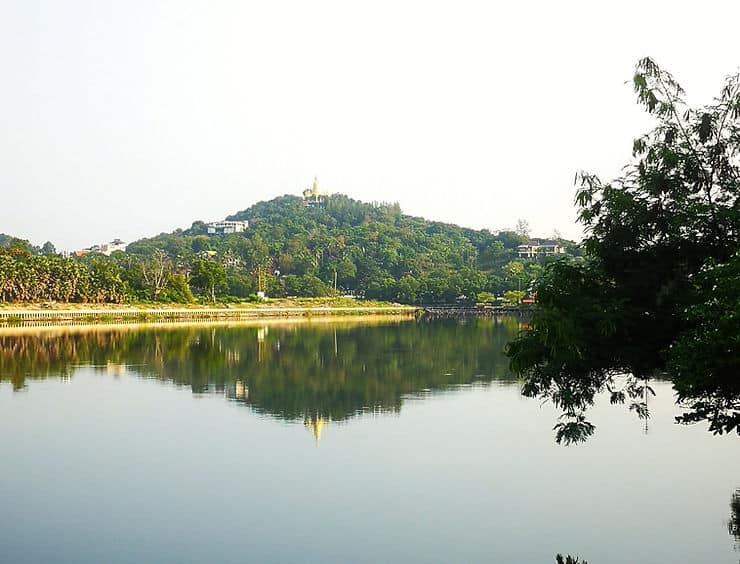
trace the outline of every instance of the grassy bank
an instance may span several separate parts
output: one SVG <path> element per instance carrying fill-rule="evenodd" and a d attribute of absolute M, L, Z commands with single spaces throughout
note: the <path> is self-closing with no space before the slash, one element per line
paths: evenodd
<path fill-rule="evenodd" d="M 413 316 L 418 308 L 385 302 L 357 300 L 346 298 L 296 298 L 264 301 L 259 303 L 249 302 L 233 304 L 211 304 L 207 305 L 185 304 L 82 304 L 53 303 L 33 304 L 4 304 L 0 309 L 0 323 L 49 322 L 74 321 L 97 322 L 127 321 L 141 322 L 152 321 L 185 320 L 253 319 L 266 318 L 379 315 Z"/>

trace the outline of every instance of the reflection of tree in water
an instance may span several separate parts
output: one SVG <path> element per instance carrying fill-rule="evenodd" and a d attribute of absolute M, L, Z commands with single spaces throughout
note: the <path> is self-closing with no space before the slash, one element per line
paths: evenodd
<path fill-rule="evenodd" d="M 730 503 L 730 510 L 731 508 L 730 518 L 728 522 L 728 533 L 733 536 L 735 543 L 735 550 L 740 549 L 740 489 L 736 489 L 731 498 Z"/>
<path fill-rule="evenodd" d="M 512 381 L 502 347 L 517 333 L 518 323 L 514 318 L 420 323 L 409 321 L 377 325 L 314 325 L 272 326 L 268 328 L 207 326 L 181 328 L 164 326 L 135 330 L 110 330 L 82 333 L 38 334 L 0 337 L 0 381 L 10 381 L 16 389 L 24 387 L 27 379 L 70 376 L 80 364 L 111 371 L 123 365 L 136 374 L 188 386 L 196 393 L 217 391 L 262 413 L 289 420 L 342 420 L 362 412 L 399 410 L 405 395 L 430 393 L 472 383 L 488 383 L 494 380 Z"/>
<path fill-rule="evenodd" d="M 560 554 L 556 554 L 556 564 L 589 564 L 584 560 L 582 560 L 578 557 L 574 557 L 568 554 L 565 558 Z"/>

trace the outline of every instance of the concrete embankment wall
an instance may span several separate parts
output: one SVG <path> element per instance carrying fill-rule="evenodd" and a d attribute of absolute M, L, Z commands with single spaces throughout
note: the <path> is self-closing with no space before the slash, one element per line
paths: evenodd
<path fill-rule="evenodd" d="M 161 309 L 76 309 L 62 310 L 0 309 L 0 323 L 6 323 L 36 321 L 99 321 L 122 320 L 138 321 L 159 320 L 212 320 L 296 317 L 372 315 L 395 315 L 414 316 L 416 308 L 400 307 L 353 307 L 349 308 L 331 307 L 317 307 L 315 308 L 271 308 L 229 309 L 225 308 Z"/>

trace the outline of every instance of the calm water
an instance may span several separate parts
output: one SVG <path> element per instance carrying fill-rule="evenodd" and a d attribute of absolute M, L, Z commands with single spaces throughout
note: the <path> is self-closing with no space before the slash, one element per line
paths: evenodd
<path fill-rule="evenodd" d="M 129 328 L 88 331 L 28 331 L 18 335 L 0 334 L 0 562 L 41 562 L 441 562 L 550 563 L 557 552 L 577 554 L 592 563 L 737 563 L 740 557 L 728 528 L 731 495 L 740 484 L 740 443 L 738 437 L 712 437 L 701 427 L 678 427 L 671 422 L 675 411 L 670 385 L 658 382 L 648 427 L 625 410 L 603 402 L 590 414 L 598 432 L 587 444 L 568 448 L 555 445 L 552 431 L 557 415 L 551 406 L 521 396 L 500 349 L 517 331 L 516 320 L 420 323 L 414 321 L 351 325 L 343 324 Z"/>

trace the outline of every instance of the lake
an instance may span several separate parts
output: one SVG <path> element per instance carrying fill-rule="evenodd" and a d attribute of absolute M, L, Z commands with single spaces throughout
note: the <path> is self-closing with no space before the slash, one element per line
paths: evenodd
<path fill-rule="evenodd" d="M 558 552 L 582 556 L 591 564 L 695 562 L 737 563 L 740 556 L 729 530 L 731 496 L 740 483 L 739 437 L 713 437 L 701 426 L 676 426 L 671 384 L 657 381 L 648 424 L 604 398 L 589 414 L 597 433 L 583 445 L 557 446 L 552 429 L 559 413 L 549 404 L 522 397 L 501 350 L 520 328 L 515 318 L 428 322 L 381 319 L 347 322 L 176 325 L 0 330 L 0 450 L 4 467 L 0 481 L 0 561 L 6 563 L 267 562 L 473 562 L 550 563 Z"/>

